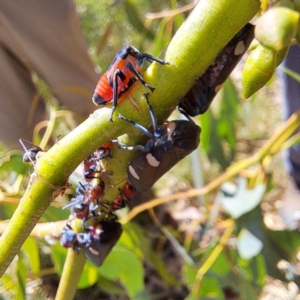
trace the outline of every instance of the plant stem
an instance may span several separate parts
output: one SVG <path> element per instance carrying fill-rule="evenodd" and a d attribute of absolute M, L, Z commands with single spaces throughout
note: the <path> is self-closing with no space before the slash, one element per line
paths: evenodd
<path fill-rule="evenodd" d="M 78 252 L 71 249 L 68 250 L 67 258 L 65 262 L 60 282 L 55 300 L 70 300 L 74 299 L 78 283 L 83 270 L 86 259 L 84 256 L 82 251 Z"/>

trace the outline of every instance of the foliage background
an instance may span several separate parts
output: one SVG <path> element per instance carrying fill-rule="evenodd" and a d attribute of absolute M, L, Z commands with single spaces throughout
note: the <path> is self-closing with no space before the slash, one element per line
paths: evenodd
<path fill-rule="evenodd" d="M 201 197 L 189 197 L 185 195 L 155 210 L 151 210 L 124 225 L 124 234 L 101 268 L 97 268 L 87 261 L 80 281 L 77 298 L 86 297 L 93 299 L 162 299 L 182 299 L 186 297 L 208 299 L 256 299 L 261 293 L 268 279 L 267 274 L 286 282 L 294 277 L 297 264 L 293 257 L 298 246 L 299 236 L 295 233 L 275 232 L 263 226 L 263 218 L 271 229 L 282 230 L 277 213 L 281 195 L 288 179 L 284 170 L 280 153 L 277 153 L 260 180 L 257 180 L 257 167 L 243 172 L 249 183 L 255 177 L 253 187 L 263 183 L 267 190 L 259 207 L 255 206 L 243 216 L 234 220 L 217 203 L 217 191 Z M 155 185 L 155 194 L 160 197 L 183 191 L 188 191 L 201 182 L 210 182 L 230 165 L 252 155 L 264 145 L 281 123 L 280 88 L 276 78 L 249 100 L 245 101 L 240 98 L 241 67 L 239 67 L 211 107 L 210 111 L 196 120 L 202 127 L 201 146 L 198 152 L 190 158 L 184 160 Z M 188 1 L 115 1 L 77 0 L 76 4 L 88 45 L 88 50 L 100 73 L 106 70 L 116 52 L 125 44 L 129 43 L 141 50 L 158 56 L 168 44 L 173 35 L 185 19 L 188 11 L 173 16 L 151 20 L 143 17 L 149 12 L 161 12 L 188 5 Z M 44 240 L 29 238 L 1 281 L 1 297 L 20 299 L 44 299 L 47 293 L 53 297 L 67 252 L 57 244 L 50 246 Z M 3 148 L 1 170 L 1 219 L 6 220 L 10 218 L 28 182 L 29 166 L 22 163 L 22 154 L 16 151 L 10 152 Z M 260 237 L 267 249 L 248 259 L 242 259 L 236 249 L 241 228 L 250 228 L 254 223 L 256 232 L 263 233 Z M 69 212 L 61 210 L 61 206 L 74 191 L 70 189 L 65 196 L 48 209 L 40 222 L 53 222 L 67 219 Z M 72 122 L 64 123 L 67 112 L 56 119 L 52 135 L 57 137 L 57 132 L 65 134 L 72 128 Z M 285 278 L 274 266 L 278 256 L 291 262 L 288 266 L 290 277 Z M 37 78 L 37 84 L 51 104 L 51 91 Z M 132 205 L 140 204 L 154 196 L 146 194 L 138 197 Z M 191 165 L 201 166 L 201 174 L 192 173 Z M 257 205 L 262 197 L 257 191 L 250 198 L 257 198 Z M 75 185 L 79 179 L 74 174 L 70 181 Z M 126 217 L 126 209 L 120 212 L 120 219 Z M 246 188 L 241 195 L 246 198 L 247 192 Z M 293 285 L 286 293 L 294 292 Z M 289 237 L 285 243 L 282 234 Z M 57 109 L 49 106 L 50 113 Z M 37 133 L 36 144 L 41 138 Z M 219 199 L 225 195 L 218 193 Z M 234 185 L 240 181 L 233 180 Z"/>

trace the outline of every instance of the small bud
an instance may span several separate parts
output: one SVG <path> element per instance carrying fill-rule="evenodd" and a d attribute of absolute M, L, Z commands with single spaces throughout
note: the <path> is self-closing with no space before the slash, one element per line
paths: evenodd
<path fill-rule="evenodd" d="M 242 94 L 244 98 L 249 98 L 253 94 L 264 86 L 272 77 L 275 71 L 277 59 L 277 52 L 271 49 L 267 48 L 260 44 L 252 52 L 249 56 L 245 63 L 242 75 Z"/>
<path fill-rule="evenodd" d="M 281 7 L 275 7 L 266 12 L 263 16 L 259 19 L 255 29 L 255 36 L 264 46 L 274 50 L 279 51 L 290 44 L 292 39 L 294 38 L 297 32 L 298 27 L 299 13 L 293 10 L 287 8 Z"/>

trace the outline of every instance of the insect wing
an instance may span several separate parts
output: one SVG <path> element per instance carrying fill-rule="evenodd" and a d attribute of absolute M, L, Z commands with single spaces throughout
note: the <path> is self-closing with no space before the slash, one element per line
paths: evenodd
<path fill-rule="evenodd" d="M 109 253 L 120 237 L 122 233 L 122 227 L 120 223 L 113 221 L 105 221 L 101 223 L 102 227 L 102 231 L 100 235 L 99 240 L 97 239 L 92 242 L 90 246 L 84 249 L 84 254 L 87 259 L 97 266 L 101 266 L 103 262 Z"/>
<path fill-rule="evenodd" d="M 195 150 L 198 146 L 200 142 L 200 134 L 201 130 L 199 126 L 198 126 L 192 121 L 187 121 L 182 120 L 178 121 L 174 121 L 172 122 L 176 122 L 176 127 L 172 135 L 172 149 L 174 149 L 180 159 L 183 158 L 188 155 Z"/>
<path fill-rule="evenodd" d="M 165 147 L 163 144 L 154 148 L 149 152 L 141 152 L 129 163 L 128 168 L 128 182 L 135 187 L 138 191 L 145 192 L 149 190 L 159 178 L 160 178 L 168 171 L 179 162 L 180 159 L 175 151 L 172 149 L 168 151 L 164 151 Z"/>
<path fill-rule="evenodd" d="M 254 27 L 252 24 L 248 23 L 239 31 L 218 55 L 213 62 L 201 77 L 197 79 L 194 85 L 186 95 L 181 100 L 179 106 L 185 110 L 189 115 L 194 116 L 205 113 L 212 101 L 224 83 L 238 63 L 250 45 L 254 37 Z"/>

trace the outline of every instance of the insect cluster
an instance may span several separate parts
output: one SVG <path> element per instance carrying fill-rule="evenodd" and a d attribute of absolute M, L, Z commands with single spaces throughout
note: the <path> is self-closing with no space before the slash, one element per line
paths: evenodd
<path fill-rule="evenodd" d="M 128 119 L 120 114 L 118 118 L 130 123 L 150 138 L 145 146 L 139 145 L 129 146 L 118 143 L 119 148 L 129 150 L 141 150 L 130 162 L 127 168 L 127 182 L 115 200 L 110 203 L 103 203 L 102 199 L 107 188 L 102 176 L 113 176 L 113 174 L 106 171 L 102 164 L 104 160 L 113 159 L 111 152 L 113 141 L 109 142 L 95 151 L 83 161 L 83 172 L 84 182 L 80 183 L 76 191 L 76 196 L 65 208 L 70 207 L 73 217 L 82 220 L 82 232 L 78 233 L 73 230 L 69 223 L 64 228 L 61 238 L 62 246 L 76 250 L 84 249 L 85 256 L 99 267 L 122 233 L 122 228 L 115 215 L 114 211 L 125 207 L 126 202 L 139 192 L 144 192 L 150 189 L 159 178 L 199 146 L 201 128 L 196 125 L 190 117 L 205 113 L 209 107 L 214 97 L 248 48 L 254 36 L 254 25 L 246 24 L 233 38 L 218 55 L 202 76 L 195 79 L 194 85 L 186 95 L 179 100 L 178 109 L 186 116 L 186 120 L 173 120 L 158 126 L 154 110 L 148 99 L 148 94 L 144 95 L 146 99 L 153 126 L 153 134 L 148 130 L 133 120 Z M 157 62 L 164 66 L 169 63 L 145 53 L 141 53 L 134 47 L 127 45 L 118 52 L 108 69 L 101 77 L 96 87 L 93 97 L 93 101 L 96 105 L 103 106 L 112 100 L 113 105 L 109 121 L 113 122 L 113 117 L 119 96 L 128 89 L 137 79 L 153 93 L 154 88 L 148 85 L 140 74 L 144 61 Z M 34 162 L 41 149 L 35 146 L 24 153 L 24 161 Z M 92 220 L 92 225 L 87 226 L 87 220 Z"/>

